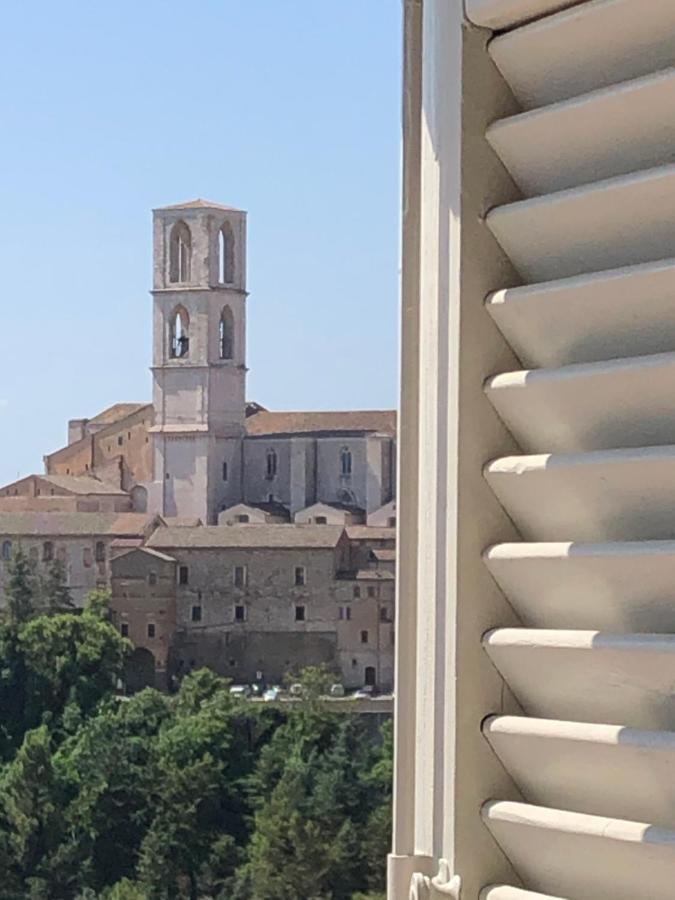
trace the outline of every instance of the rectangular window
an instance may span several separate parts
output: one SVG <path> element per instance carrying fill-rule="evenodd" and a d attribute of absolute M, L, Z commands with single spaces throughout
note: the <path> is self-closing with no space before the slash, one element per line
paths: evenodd
<path fill-rule="evenodd" d="M 103 541 L 97 541 L 95 547 L 95 558 L 97 562 L 104 562 L 106 558 L 105 549 L 105 545 Z"/>
<path fill-rule="evenodd" d="M 43 544 L 43 552 L 42 557 L 43 561 L 48 562 L 53 560 L 54 556 L 54 552 L 53 543 L 48 541 Z"/>
<path fill-rule="evenodd" d="M 242 588 L 246 587 L 247 581 L 247 566 L 235 566 L 233 570 L 233 582 L 235 587 Z"/>
<path fill-rule="evenodd" d="M 386 623 L 390 621 L 390 616 L 388 607 L 380 607 L 380 621 Z"/>
<path fill-rule="evenodd" d="M 157 573 L 153 571 L 150 571 L 148 575 L 148 582 L 149 586 L 156 586 L 157 584 Z"/>
<path fill-rule="evenodd" d="M 228 464 L 227 462 L 223 462 L 222 469 L 222 480 L 225 482 L 229 481 L 228 480 Z"/>
<path fill-rule="evenodd" d="M 119 447 L 123 445 L 123 437 L 121 436 L 119 436 L 117 442 Z"/>
<path fill-rule="evenodd" d="M 327 517 L 325 516 L 316 516 L 314 522 L 315 520 L 315 524 L 319 525 L 323 525 L 327 524 Z"/>
<path fill-rule="evenodd" d="M 296 566 L 294 572 L 294 582 L 295 586 L 304 586 L 306 583 L 306 572 L 305 567 L 301 566 Z"/>
<path fill-rule="evenodd" d="M 306 620 L 305 613 L 305 606 L 301 605 L 296 605 L 295 610 L 295 621 L 301 622 Z"/>
<path fill-rule="evenodd" d="M 196 605 L 191 607 L 191 620 L 194 622 L 202 622 L 202 609 L 201 605 Z"/>
<path fill-rule="evenodd" d="M 129 633 L 129 627 L 128 623 L 122 623 L 120 628 L 121 634 L 124 637 L 128 637 Z"/>
<path fill-rule="evenodd" d="M 369 634 L 367 630 L 363 630 L 362 632 L 361 630 L 361 643 L 366 644 L 369 642 Z"/>
<path fill-rule="evenodd" d="M 90 547 L 85 547 L 83 550 L 83 564 L 86 569 L 92 566 L 93 556 L 92 551 Z"/>
<path fill-rule="evenodd" d="M 249 515 L 245 514 L 240 514 L 235 517 L 235 520 L 239 523 L 249 523 L 250 519 Z"/>
<path fill-rule="evenodd" d="M 179 566 L 179 585 L 183 586 L 188 584 L 189 580 L 189 568 L 186 566 Z"/>
<path fill-rule="evenodd" d="M 234 609 L 235 615 L 235 621 L 242 622 L 246 621 L 246 607 L 242 605 L 236 605 Z"/>
<path fill-rule="evenodd" d="M 377 593 L 376 588 L 375 586 L 368 586 L 367 590 L 367 594 L 369 598 L 373 598 L 375 597 Z"/>
<path fill-rule="evenodd" d="M 339 607 L 339 620 L 351 620 L 351 609 L 349 606 Z"/>
<path fill-rule="evenodd" d="M 155 638 L 156 630 L 155 624 L 153 623 L 148 623 L 147 628 L 147 637 L 150 638 Z"/>
<path fill-rule="evenodd" d="M 360 586 L 354 586 L 353 591 L 353 595 L 354 599 L 360 599 L 361 595 L 361 591 Z"/>

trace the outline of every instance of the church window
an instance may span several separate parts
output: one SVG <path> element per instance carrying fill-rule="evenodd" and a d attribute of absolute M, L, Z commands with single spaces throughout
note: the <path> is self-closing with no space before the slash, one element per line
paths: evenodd
<path fill-rule="evenodd" d="M 272 480 L 276 477 L 277 473 L 278 460 L 276 451 L 273 449 L 268 449 L 266 456 L 266 477 L 268 480 Z"/>
<path fill-rule="evenodd" d="M 185 222 L 180 221 L 175 223 L 171 231 L 170 238 L 169 267 L 169 281 L 173 283 L 189 282 L 190 278 L 191 258 L 191 233 Z"/>
<path fill-rule="evenodd" d="M 2 545 L 2 560 L 10 560 L 12 557 L 12 542 L 9 540 L 5 540 Z"/>
<path fill-rule="evenodd" d="M 230 307 L 226 306 L 222 311 L 219 326 L 219 354 L 221 359 L 226 360 L 231 360 L 234 356 L 234 318 Z"/>
<path fill-rule="evenodd" d="M 170 357 L 175 359 L 188 357 L 189 351 L 189 317 L 187 312 L 184 307 L 180 306 L 173 311 L 170 322 L 170 330 L 169 353 Z"/>
<path fill-rule="evenodd" d="M 97 541 L 95 547 L 95 558 L 97 562 L 104 562 L 106 557 L 105 550 L 105 543 L 102 541 Z"/>
<path fill-rule="evenodd" d="M 53 560 L 54 556 L 54 549 L 52 541 L 48 541 L 43 543 L 42 556 L 43 561 L 48 562 Z"/>
<path fill-rule="evenodd" d="M 350 476 L 352 473 L 352 453 L 348 447 L 343 447 L 340 453 L 340 470 L 342 476 Z"/>
<path fill-rule="evenodd" d="M 234 234 L 230 222 L 224 223 L 219 232 L 218 243 L 218 281 L 222 284 L 232 284 L 234 281 Z"/>
<path fill-rule="evenodd" d="M 222 467 L 222 480 L 225 482 L 229 481 L 228 480 L 228 465 L 227 461 L 224 461 Z"/>

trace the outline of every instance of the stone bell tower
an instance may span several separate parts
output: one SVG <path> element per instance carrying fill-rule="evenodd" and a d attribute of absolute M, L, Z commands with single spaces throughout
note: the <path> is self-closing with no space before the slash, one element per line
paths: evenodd
<path fill-rule="evenodd" d="M 200 199 L 154 210 L 153 348 L 154 456 L 154 482 L 150 488 L 149 507 L 166 516 L 199 516 L 205 524 L 215 523 L 219 510 L 241 499 L 241 442 L 244 434 L 245 398 L 246 212 Z"/>

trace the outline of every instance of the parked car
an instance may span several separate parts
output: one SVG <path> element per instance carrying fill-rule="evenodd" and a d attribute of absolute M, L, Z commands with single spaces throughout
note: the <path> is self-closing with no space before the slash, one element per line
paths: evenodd
<path fill-rule="evenodd" d="M 230 688 L 230 694 L 242 698 L 248 698 L 252 696 L 252 691 L 250 685 L 246 684 L 244 685 L 232 685 Z"/>
<path fill-rule="evenodd" d="M 263 697 L 264 702 L 273 702 L 279 700 L 281 696 L 281 688 L 277 686 L 271 686 L 264 692 Z"/>
<path fill-rule="evenodd" d="M 373 685 L 365 685 L 359 689 L 352 695 L 354 699 L 370 699 L 377 695 L 377 691 Z"/>
<path fill-rule="evenodd" d="M 344 697 L 346 692 L 344 687 L 341 683 L 336 683 L 330 686 L 329 695 L 332 697 Z"/>

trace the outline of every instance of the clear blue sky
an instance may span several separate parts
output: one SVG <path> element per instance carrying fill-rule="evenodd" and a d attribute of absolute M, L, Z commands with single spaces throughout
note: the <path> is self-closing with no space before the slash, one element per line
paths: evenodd
<path fill-rule="evenodd" d="M 401 4 L 396 0 L 122 0 L 112 3 L 38 0 L 4 6 L 0 39 L 0 199 L 1 333 L 0 379 L 0 484 L 41 468 L 42 456 L 65 443 L 67 418 L 92 416 L 112 402 L 150 399 L 151 208 L 201 196 L 249 210 L 248 397 L 274 409 L 378 408 L 397 404 L 397 379 Z"/>

